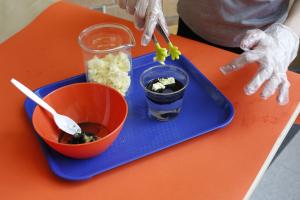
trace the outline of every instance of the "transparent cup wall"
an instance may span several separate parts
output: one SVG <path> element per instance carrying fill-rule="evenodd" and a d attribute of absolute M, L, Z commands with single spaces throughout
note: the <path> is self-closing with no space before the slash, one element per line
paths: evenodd
<path fill-rule="evenodd" d="M 170 65 L 160 65 L 149 68 L 142 73 L 140 77 L 140 83 L 144 90 L 147 104 L 148 116 L 157 120 L 162 121 L 167 121 L 175 117 L 181 112 L 184 96 L 185 91 L 189 83 L 189 78 L 187 73 L 182 69 L 178 67 Z M 148 88 L 148 84 L 152 81 L 161 78 L 167 78 L 172 76 L 175 80 L 181 82 L 182 86 L 179 90 L 166 93 L 161 93 L 152 91 Z"/>
<path fill-rule="evenodd" d="M 132 73 L 132 62 L 131 49 L 135 44 L 135 42 L 131 32 L 127 27 L 115 24 L 98 24 L 83 30 L 79 37 L 79 43 L 82 49 L 87 81 L 94 82 L 107 85 L 114 88 L 124 95 L 128 95 L 130 89 Z"/>
<path fill-rule="evenodd" d="M 132 58 L 130 50 L 124 50 L 120 51 L 116 51 L 107 53 L 92 53 L 84 52 L 84 58 L 85 72 L 87 81 L 91 82 L 95 82 L 107 85 L 112 87 L 116 89 L 123 94 L 127 95 L 130 89 L 132 73 Z M 126 55 L 128 61 L 129 69 L 125 71 L 115 71 L 118 69 L 112 69 L 114 65 L 112 62 L 116 62 L 114 60 L 124 56 Z M 124 82 L 126 77 L 129 78 L 129 87 L 126 91 L 122 87 L 126 87 Z M 110 70 L 106 69 L 110 66 Z M 123 82 L 116 82 L 123 80 Z M 102 64 L 100 63 L 105 62 Z"/>

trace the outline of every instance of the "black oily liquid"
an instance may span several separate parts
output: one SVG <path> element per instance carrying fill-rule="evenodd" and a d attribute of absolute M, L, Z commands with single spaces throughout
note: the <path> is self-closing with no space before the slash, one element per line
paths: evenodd
<path fill-rule="evenodd" d="M 154 117 L 156 120 L 163 121 L 168 121 L 169 119 L 174 118 L 178 115 L 181 109 L 182 101 L 184 93 L 183 86 L 184 88 L 184 84 L 176 79 L 175 78 L 175 83 L 166 85 L 164 89 L 155 90 L 155 92 L 152 88 L 155 83 L 159 82 L 159 78 L 149 81 L 146 87 L 149 91 L 146 92 L 146 96 L 148 100 L 148 113 L 150 117 Z M 160 77 L 163 78 L 165 77 Z"/>
<path fill-rule="evenodd" d="M 82 133 L 71 135 L 62 131 L 59 134 L 58 141 L 59 143 L 70 144 L 81 144 L 95 141 L 99 139 L 104 137 L 109 134 L 109 131 L 104 125 L 96 123 L 88 122 L 78 123 L 82 131 Z"/>
<path fill-rule="evenodd" d="M 164 89 L 154 90 L 152 89 L 154 84 L 159 82 L 160 81 L 158 80 L 162 78 L 158 78 L 156 79 L 150 80 L 146 86 L 147 89 L 156 93 L 147 92 L 146 94 L 147 98 L 151 100 L 153 102 L 159 104 L 168 104 L 178 100 L 182 98 L 184 92 L 179 92 L 174 94 L 166 95 L 160 95 L 160 94 L 164 94 L 173 93 L 178 91 L 182 89 L 184 86 L 181 82 L 176 79 L 175 78 L 175 83 L 167 85 L 166 84 Z M 158 93 L 160 93 L 159 94 L 155 94 Z"/>

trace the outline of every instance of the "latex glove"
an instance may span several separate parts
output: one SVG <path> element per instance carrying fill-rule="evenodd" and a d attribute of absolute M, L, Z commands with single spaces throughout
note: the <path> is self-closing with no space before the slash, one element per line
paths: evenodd
<path fill-rule="evenodd" d="M 145 46 L 150 42 L 156 26 L 158 22 L 167 34 L 168 34 L 168 29 L 167 27 L 165 18 L 163 14 L 162 7 L 162 0 L 118 0 L 118 3 L 121 8 L 125 9 L 132 15 L 134 15 L 134 23 L 136 28 L 140 30 L 144 30 L 142 37 L 141 43 L 144 47 Z"/>
<path fill-rule="evenodd" d="M 254 94 L 262 85 L 266 81 L 267 81 L 261 94 L 262 99 L 266 99 L 275 93 L 278 88 L 279 92 L 277 99 L 278 103 L 282 105 L 287 104 L 289 100 L 289 88 L 290 84 L 287 78 L 287 74 L 286 74 L 289 65 L 297 55 L 299 44 L 299 37 L 295 32 L 288 27 L 282 24 L 277 23 L 272 25 L 264 31 L 257 29 L 247 31 L 246 35 L 242 40 L 240 46 L 245 52 L 231 63 L 220 68 L 224 75 L 225 74 L 240 69 L 246 64 L 256 62 L 260 65 L 258 72 L 250 82 L 244 89 L 245 93 L 248 95 Z"/>

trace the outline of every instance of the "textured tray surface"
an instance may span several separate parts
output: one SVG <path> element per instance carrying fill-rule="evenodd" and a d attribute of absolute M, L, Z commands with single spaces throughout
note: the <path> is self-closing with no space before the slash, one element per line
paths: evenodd
<path fill-rule="evenodd" d="M 178 61 L 167 61 L 167 63 L 181 67 L 189 73 L 190 82 L 186 91 L 183 105 L 181 113 L 176 118 L 166 122 L 159 122 L 148 118 L 146 104 L 143 90 L 139 84 L 139 76 L 145 69 L 158 64 L 152 62 L 153 54 L 149 54 L 133 59 L 133 66 L 132 87 L 127 99 L 129 107 L 129 113 L 122 131 L 117 139 L 109 149 L 100 155 L 94 158 L 83 160 L 78 160 L 65 157 L 49 148 L 39 137 L 41 144 L 51 169 L 55 174 L 62 178 L 70 180 L 84 180 L 103 172 L 166 148 L 225 126 L 232 120 L 234 111 L 230 102 L 223 96 L 219 90 L 212 85 L 184 56 Z M 44 96 L 57 88 L 70 84 L 85 81 L 84 74 L 44 86 L 35 91 L 39 96 Z M 36 104 L 28 98 L 25 103 L 25 108 L 30 121 Z"/>

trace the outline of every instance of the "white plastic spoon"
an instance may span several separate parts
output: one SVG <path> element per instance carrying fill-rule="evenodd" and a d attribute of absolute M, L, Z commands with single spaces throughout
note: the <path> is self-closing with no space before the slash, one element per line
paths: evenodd
<path fill-rule="evenodd" d="M 68 117 L 57 113 L 53 108 L 38 96 L 25 86 L 16 80 L 15 79 L 11 79 L 11 83 L 15 86 L 28 97 L 31 99 L 46 110 L 51 113 L 58 128 L 67 133 L 73 135 L 77 133 L 81 133 L 81 129 L 78 124 Z"/>

